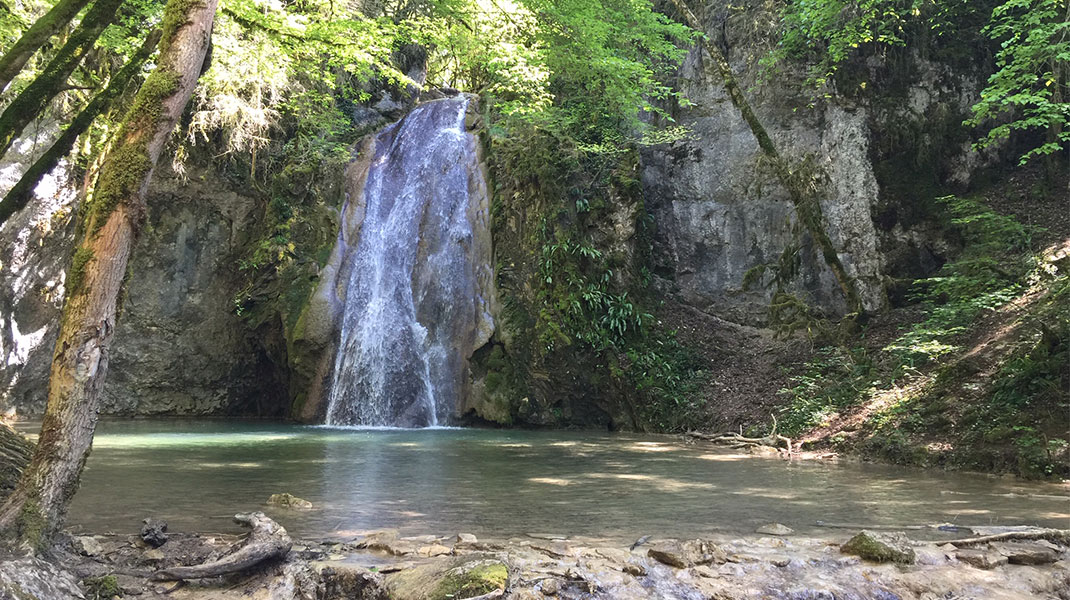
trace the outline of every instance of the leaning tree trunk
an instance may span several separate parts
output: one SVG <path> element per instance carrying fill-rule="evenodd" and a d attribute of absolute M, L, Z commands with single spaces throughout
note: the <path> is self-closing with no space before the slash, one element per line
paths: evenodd
<path fill-rule="evenodd" d="M 26 438 L 3 423 L 0 423 L 0 499 L 6 498 L 14 489 L 22 472 L 29 462 L 35 446 Z"/>
<path fill-rule="evenodd" d="M 0 227 L 10 217 L 28 203 L 39 180 L 47 173 L 52 170 L 59 161 L 70 153 L 76 141 L 89 127 L 100 113 L 109 107 L 113 100 L 121 94 L 155 49 L 160 37 L 159 29 L 150 33 L 138 51 L 110 81 L 104 90 L 92 98 L 88 105 L 71 122 L 52 146 L 31 165 L 0 202 Z"/>
<path fill-rule="evenodd" d="M 0 92 L 2 92 L 21 70 L 37 50 L 63 27 L 67 25 L 90 0 L 60 0 L 44 15 L 35 21 L 32 25 L 0 59 Z"/>
<path fill-rule="evenodd" d="M 793 175 L 790 166 L 781 154 L 752 109 L 735 77 L 730 65 L 722 50 L 707 37 L 703 37 L 703 45 L 715 64 L 731 101 L 749 127 L 757 141 L 760 149 L 772 165 L 776 176 L 788 192 L 800 220 L 819 248 L 824 261 L 833 273 L 844 295 L 849 316 L 852 320 L 864 314 L 864 309 L 855 279 L 848 274 L 824 226 L 821 208 L 817 198 L 806 190 L 803 182 Z M 692 28 L 700 32 L 706 32 L 700 21 L 683 0 L 670 0 Z"/>
<path fill-rule="evenodd" d="M 104 162 L 93 196 L 84 207 L 83 237 L 68 273 L 66 299 L 50 375 L 48 401 L 36 452 L 15 490 L 0 509 L 0 533 L 12 547 L 31 552 L 46 551 L 63 520 L 91 448 L 97 417 L 99 399 L 107 371 L 109 348 L 116 324 L 117 307 L 133 246 L 146 213 L 145 196 L 156 162 L 193 91 L 206 55 L 218 0 L 169 0 L 165 12 L 158 65 L 138 92 L 118 134 L 116 144 Z"/>
<path fill-rule="evenodd" d="M 96 40 L 108 25 L 115 20 L 117 10 L 124 0 L 96 0 L 68 40 L 37 78 L 11 102 L 0 117 L 0 156 L 4 155 L 26 126 L 39 116 L 48 104 L 67 84 L 67 80 L 88 52 L 92 50 Z"/>

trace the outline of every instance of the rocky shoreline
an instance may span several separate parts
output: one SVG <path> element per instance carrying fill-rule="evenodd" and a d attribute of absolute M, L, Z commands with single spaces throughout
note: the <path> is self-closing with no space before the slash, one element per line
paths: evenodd
<path fill-rule="evenodd" d="M 157 581 L 153 576 L 181 566 L 202 564 L 230 554 L 241 536 L 173 533 L 160 537 L 157 523 L 148 536 L 111 534 L 72 537 L 50 562 L 28 558 L 0 561 L 0 598 L 50 600 L 73 598 L 99 599 L 126 598 L 198 600 L 252 599 L 257 600 L 444 600 L 469 598 L 562 599 L 857 599 L 1070 599 L 1070 553 L 1065 538 L 955 545 L 944 542 L 913 542 L 901 534 L 840 531 L 821 538 L 796 536 L 772 524 L 753 535 L 696 540 L 642 538 L 630 547 L 602 539 L 533 534 L 504 540 L 482 540 L 471 534 L 403 536 L 394 530 L 365 531 L 343 541 L 296 540 L 283 560 L 270 561 L 229 575 L 181 581 Z"/>

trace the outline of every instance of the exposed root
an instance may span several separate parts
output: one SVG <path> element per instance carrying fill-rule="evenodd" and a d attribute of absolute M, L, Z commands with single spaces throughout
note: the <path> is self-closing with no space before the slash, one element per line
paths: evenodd
<path fill-rule="evenodd" d="M 177 567 L 156 572 L 152 578 L 158 581 L 166 581 L 205 578 L 243 571 L 270 560 L 283 558 L 288 554 L 292 546 L 292 541 L 284 528 L 261 512 L 235 515 L 234 519 L 237 523 L 253 528 L 248 536 L 235 551 L 217 560 L 195 566 Z"/>

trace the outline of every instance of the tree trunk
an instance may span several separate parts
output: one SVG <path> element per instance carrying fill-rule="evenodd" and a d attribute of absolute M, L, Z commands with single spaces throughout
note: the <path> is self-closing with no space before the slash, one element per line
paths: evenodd
<path fill-rule="evenodd" d="M 65 86 L 70 75 L 94 45 L 101 33 L 115 18 L 118 7 L 122 4 L 122 0 L 97 0 L 87 12 L 79 25 L 41 74 L 11 102 L 0 117 L 0 157 L 4 154 L 26 126 L 39 116 L 49 103 Z"/>
<path fill-rule="evenodd" d="M 820 249 L 823 259 L 834 275 L 844 296 L 847 305 L 848 319 L 852 320 L 863 315 L 864 309 L 855 279 L 847 273 L 830 238 L 825 230 L 821 208 L 817 198 L 806 190 L 802 181 L 793 175 L 788 163 L 780 154 L 776 146 L 755 114 L 736 79 L 729 63 L 721 49 L 704 36 L 702 44 L 716 66 L 731 101 L 749 127 L 757 141 L 760 149 L 770 162 L 779 181 L 786 189 L 802 223 Z M 692 28 L 705 34 L 705 28 L 683 0 L 670 0 Z"/>
<path fill-rule="evenodd" d="M 14 489 L 22 472 L 28 464 L 33 452 L 34 446 L 29 440 L 3 423 L 0 423 L 0 499 L 7 497 Z"/>
<path fill-rule="evenodd" d="M 118 134 L 116 144 L 104 162 L 92 196 L 84 206 L 83 238 L 72 260 L 67 279 L 67 296 L 52 364 L 47 407 L 36 452 L 13 493 L 0 509 L 0 532 L 9 545 L 22 551 L 39 552 L 47 550 L 56 531 L 62 524 L 91 448 L 101 392 L 107 369 L 110 343 L 115 329 L 118 300 L 122 292 L 130 255 L 146 213 L 145 196 L 157 159 L 179 119 L 195 87 L 209 42 L 218 0 L 169 0 L 165 12 L 157 66 L 138 92 Z"/>
<path fill-rule="evenodd" d="M 9 191 L 0 203 L 0 227 L 12 215 L 23 208 L 28 203 L 39 180 L 56 165 L 58 161 L 69 154 L 77 140 L 89 127 L 100 113 L 107 109 L 115 98 L 122 94 L 130 81 L 141 68 L 155 49 L 160 39 L 160 30 L 152 31 L 137 52 L 123 68 L 110 80 L 105 90 L 95 96 L 77 117 L 71 122 L 52 146 L 30 166 L 15 185 Z"/>
<path fill-rule="evenodd" d="M 68 24 L 90 0 L 61 0 L 44 15 L 36 21 L 0 59 L 0 92 L 6 89 L 9 83 L 14 79 L 37 50 L 62 28 Z"/>

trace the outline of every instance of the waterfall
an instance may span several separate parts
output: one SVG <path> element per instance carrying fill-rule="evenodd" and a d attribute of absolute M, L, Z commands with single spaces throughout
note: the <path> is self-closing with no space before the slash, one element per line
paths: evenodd
<path fill-rule="evenodd" d="M 360 193 L 351 192 L 345 211 L 339 242 L 345 254 L 337 285 L 341 308 L 338 344 L 328 398 L 327 425 L 423 427 L 447 424 L 468 386 L 468 357 L 488 339 L 493 327 L 485 291 L 493 285 L 488 220 L 489 204 L 476 139 L 465 127 L 469 98 L 461 96 L 421 104 L 403 119 L 378 133 L 366 150 L 370 157 L 366 170 L 349 177 L 364 177 Z"/>

